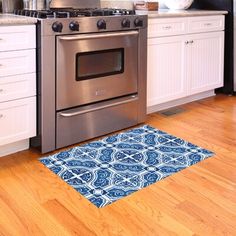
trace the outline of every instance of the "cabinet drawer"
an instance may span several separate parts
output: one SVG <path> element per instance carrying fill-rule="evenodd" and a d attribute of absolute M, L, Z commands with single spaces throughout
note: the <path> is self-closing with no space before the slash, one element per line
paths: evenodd
<path fill-rule="evenodd" d="M 32 74 L 28 74 L 18 75 L 14 76 L 0 77 L 0 102 L 3 102 L 32 96 L 36 95 L 36 75 L 37 74 L 33 73 Z"/>
<path fill-rule="evenodd" d="M 36 136 L 36 96 L 28 98 L 13 101 L 0 103 L 0 125 L 1 129 L 0 136 L 0 145 L 4 145 L 31 137 Z"/>
<path fill-rule="evenodd" d="M 187 22 L 186 18 L 173 18 L 165 19 L 167 18 L 162 18 L 160 19 L 149 19 L 148 26 L 148 36 L 149 38 L 153 37 L 157 37 L 175 35 L 179 35 L 187 33 Z"/>
<path fill-rule="evenodd" d="M 35 49 L 32 49 L 28 50 L 17 51 L 7 52 L 1 52 L 0 55 L 0 78 L 4 76 L 8 76 L 20 74 L 30 73 L 34 73 L 36 70 L 36 60 Z"/>
<path fill-rule="evenodd" d="M 216 31 L 220 31 L 224 30 L 224 20 L 226 18 L 222 15 L 218 16 L 214 16 L 198 17 L 190 17 L 189 20 L 189 33 L 207 32 Z"/>
<path fill-rule="evenodd" d="M 22 26 L 18 25 L 20 26 L 1 26 L 0 29 L 0 51 L 8 51 L 26 49 L 31 49 L 36 47 L 36 40 L 35 25 L 26 25 Z"/>
<path fill-rule="evenodd" d="M 96 137 L 132 126 L 136 125 L 138 122 L 137 112 L 138 110 L 138 103 L 136 99 L 135 101 L 129 102 L 122 104 L 106 107 L 106 105 L 111 104 L 111 101 L 103 102 L 99 103 L 105 108 L 90 110 L 92 108 L 97 108 L 96 105 L 90 105 L 86 106 L 86 107 L 68 110 L 64 112 L 57 112 L 56 141 L 56 148 L 60 148 L 66 146 Z M 66 116 L 62 113 L 73 114 L 72 116 Z M 93 127 L 91 130 L 91 126 Z M 115 100 L 118 101 L 119 99 Z M 78 113 L 77 115 L 74 114 Z"/>

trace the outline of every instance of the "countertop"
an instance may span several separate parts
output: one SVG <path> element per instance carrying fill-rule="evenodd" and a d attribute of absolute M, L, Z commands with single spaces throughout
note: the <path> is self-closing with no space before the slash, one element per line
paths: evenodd
<path fill-rule="evenodd" d="M 29 24 L 33 24 L 37 23 L 37 19 L 35 18 L 28 17 L 22 16 L 11 14 L 0 14 L 0 25 L 18 25 Z"/>
<path fill-rule="evenodd" d="M 225 11 L 205 10 L 175 10 L 161 9 L 158 11 L 151 11 L 137 10 L 136 13 L 140 15 L 144 15 L 142 14 L 148 15 L 149 18 L 156 18 L 173 17 L 202 16 L 213 15 L 226 14 L 229 12 Z M 11 25 L 30 24 L 35 24 L 38 20 L 35 18 L 28 17 L 11 14 L 0 14 L 0 25 Z"/>
<path fill-rule="evenodd" d="M 189 10 L 174 10 L 164 9 L 160 9 L 157 11 L 150 11 L 140 10 L 136 10 L 136 14 L 143 15 L 143 14 L 148 15 L 149 18 L 156 18 L 175 17 L 183 17 L 200 16 L 219 15 L 224 15 L 229 13 L 227 11 L 211 10 L 197 10 L 193 9 Z"/>

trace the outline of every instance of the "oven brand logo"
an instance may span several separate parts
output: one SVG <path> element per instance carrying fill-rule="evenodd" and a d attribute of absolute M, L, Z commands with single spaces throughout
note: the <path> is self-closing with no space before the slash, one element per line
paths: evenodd
<path fill-rule="evenodd" d="M 97 96 L 101 96 L 106 94 L 106 90 L 104 89 L 98 89 L 97 91 L 96 89 L 95 95 Z"/>

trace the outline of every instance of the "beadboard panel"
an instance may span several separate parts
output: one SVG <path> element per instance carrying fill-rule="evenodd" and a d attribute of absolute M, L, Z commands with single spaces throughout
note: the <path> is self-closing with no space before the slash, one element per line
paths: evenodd
<path fill-rule="evenodd" d="M 208 33 L 193 35 L 189 35 L 190 40 L 193 42 L 189 48 L 188 55 L 189 60 L 188 61 L 187 67 L 189 71 L 188 78 L 192 78 L 189 81 L 189 88 L 188 95 L 194 94 L 212 89 L 218 88 L 223 86 L 223 80 L 224 58 L 224 32 L 223 31 L 219 32 Z"/>
<path fill-rule="evenodd" d="M 174 36 L 176 37 L 157 38 L 148 40 L 148 69 L 147 98 L 147 105 L 150 106 L 168 101 L 182 97 L 186 95 L 185 69 L 185 61 L 186 49 L 183 38 L 182 36 Z"/>

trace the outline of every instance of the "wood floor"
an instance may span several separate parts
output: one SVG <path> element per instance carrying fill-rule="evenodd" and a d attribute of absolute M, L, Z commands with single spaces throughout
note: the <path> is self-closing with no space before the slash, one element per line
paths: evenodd
<path fill-rule="evenodd" d="M 182 106 L 186 110 L 179 114 L 168 117 L 158 114 L 149 115 L 147 123 L 155 127 L 187 140 L 215 152 L 215 156 L 195 165 L 137 192 L 102 209 L 97 208 L 72 188 L 51 172 L 38 161 L 40 154 L 34 150 L 21 152 L 7 157 L 0 158 L 0 235 L 25 236 L 45 235 L 54 236 L 74 235 L 83 236 L 97 235 L 106 236 L 139 236 L 190 235 L 199 236 L 236 235 L 236 97 L 219 96 Z"/>

